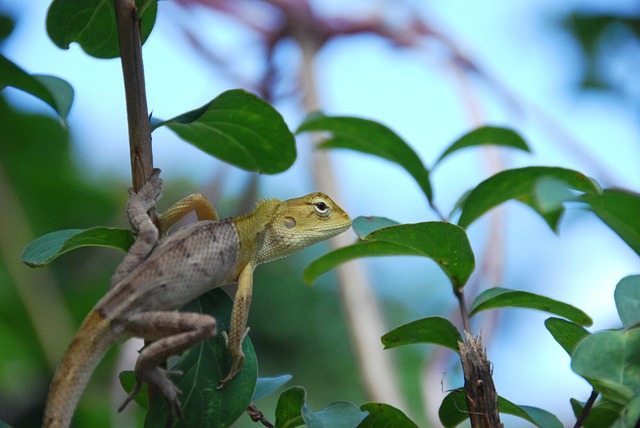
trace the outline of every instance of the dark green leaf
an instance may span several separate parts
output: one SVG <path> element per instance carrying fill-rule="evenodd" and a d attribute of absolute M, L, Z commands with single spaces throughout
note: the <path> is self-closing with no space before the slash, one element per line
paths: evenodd
<path fill-rule="evenodd" d="M 256 388 L 254 392 L 252 400 L 253 402 L 257 401 L 274 392 L 280 388 L 290 380 L 291 380 L 292 376 L 288 374 L 280 376 L 273 378 L 258 378 L 257 381 Z"/>
<path fill-rule="evenodd" d="M 498 308 L 509 307 L 515 307 L 535 309 L 561 316 L 570 320 L 578 324 L 588 326 L 592 324 L 591 318 L 582 311 L 568 304 L 543 296 L 527 292 L 495 287 L 487 290 L 477 296 L 470 308 L 470 315 L 472 316 L 481 311 Z"/>
<path fill-rule="evenodd" d="M 302 409 L 305 404 L 306 396 L 306 391 L 301 387 L 292 387 L 283 392 L 280 396 L 277 405 L 275 413 L 276 418 L 275 427 L 278 428 L 289 428 L 304 425 L 304 421 L 302 418 Z"/>
<path fill-rule="evenodd" d="M 242 349 L 245 355 L 245 362 L 243 368 L 233 380 L 222 389 L 217 388 L 221 379 L 225 377 L 230 369 L 231 359 L 221 334 L 217 335 L 189 349 L 171 370 L 179 370 L 184 374 L 174 380 L 176 385 L 183 393 L 180 398 L 182 404 L 183 416 L 174 427 L 227 427 L 232 425 L 245 411 L 251 400 L 257 380 L 257 359 L 249 337 L 245 338 Z M 233 302 L 221 288 L 215 288 L 180 310 L 184 312 L 204 313 L 215 317 L 218 324 L 218 332 L 227 331 Z M 151 403 L 144 427 L 162 427 L 167 416 L 167 406 L 162 396 Z"/>
<path fill-rule="evenodd" d="M 345 401 L 340 401 L 331 404 L 325 408 L 317 412 L 311 412 L 307 405 L 303 406 L 302 415 L 304 421 L 307 428 L 349 428 L 356 427 L 367 417 L 368 413 L 361 410 L 353 404 Z"/>
<path fill-rule="evenodd" d="M 48 11 L 46 22 L 47 31 L 52 41 L 60 48 L 68 49 L 71 42 L 77 42 L 87 54 L 99 58 L 114 58 L 120 56 L 114 2 L 107 0 L 53 0 Z M 153 1 L 146 8 L 142 17 L 141 33 L 143 44 L 150 34 L 155 22 L 157 11 L 157 2 Z M 135 0 L 138 6 L 149 1 L 146 0 Z"/>
<path fill-rule="evenodd" d="M 8 86 L 14 87 L 24 91 L 40 99 L 49 105 L 56 111 L 63 123 L 65 123 L 73 101 L 74 93 L 73 88 L 65 81 L 57 77 L 40 75 L 31 75 L 0 54 L 0 90 Z"/>
<path fill-rule="evenodd" d="M 395 244 L 390 242 L 372 241 L 363 241 L 350 246 L 340 248 L 324 255 L 313 261 L 305 269 L 303 273 L 303 277 L 306 283 L 310 285 L 321 275 L 341 264 L 354 259 L 366 257 L 374 257 L 400 255 L 407 255 L 418 256 L 423 255 L 418 251 L 407 247 L 403 245 Z"/>
<path fill-rule="evenodd" d="M 153 129 L 166 125 L 183 139 L 206 153 L 245 170 L 271 174 L 282 172 L 289 168 L 295 160 L 296 156 L 295 140 L 282 117 L 271 105 L 252 94 L 242 90 L 230 90 L 223 93 L 204 106 L 166 121 L 154 122 Z"/>
<path fill-rule="evenodd" d="M 452 428 L 457 426 L 469 418 L 468 409 L 465 396 L 463 390 L 451 391 L 443 400 L 438 410 L 438 414 L 440 421 L 445 428 Z"/>
<path fill-rule="evenodd" d="M 122 387 L 129 394 L 133 389 L 135 385 L 136 380 L 134 371 L 122 371 L 119 375 L 119 380 Z M 148 410 L 148 383 L 143 383 L 141 387 L 140 391 L 134 398 L 135 403 L 143 409 Z"/>
<path fill-rule="evenodd" d="M 319 276 L 338 265 L 347 261 L 357 258 L 378 256 L 401 255 L 423 256 L 430 258 L 435 261 L 450 279 L 455 288 L 463 287 L 475 267 L 475 260 L 468 239 L 464 230 L 450 223 L 442 222 L 426 222 L 415 224 L 402 224 L 379 229 L 366 236 L 366 241 L 342 248 L 327 254 L 311 263 L 304 271 L 304 278 L 307 283 L 311 283 Z"/>
<path fill-rule="evenodd" d="M 6 40 L 13 31 L 15 27 L 14 19 L 6 15 L 0 15 L 0 43 Z"/>
<path fill-rule="evenodd" d="M 468 147 L 494 145 L 514 148 L 522 150 L 526 152 L 530 152 L 529 147 L 521 136 L 512 129 L 490 126 L 485 126 L 476 129 L 464 135 L 447 148 L 443 154 L 438 159 L 434 165 L 433 168 L 449 155 L 455 152 Z"/>
<path fill-rule="evenodd" d="M 581 199 L 588 203 L 597 216 L 617 234 L 640 256 L 640 195 L 627 191 L 610 189 L 606 189 L 602 194 L 592 194 L 584 195 Z"/>
<path fill-rule="evenodd" d="M 546 177 L 556 179 L 566 183 L 569 188 L 588 193 L 599 193 L 599 186 L 592 180 L 578 172 L 562 168 L 548 167 L 526 167 L 522 168 L 503 171 L 483 181 L 471 191 L 463 203 L 461 216 L 458 222 L 460 226 L 466 228 L 474 221 L 486 212 L 502 203 L 513 199 L 527 204 L 540 214 L 550 227 L 555 231 L 562 211 L 558 210 L 547 212 L 540 206 L 536 196 L 536 184 L 541 179 Z"/>
<path fill-rule="evenodd" d="M 621 418 L 616 421 L 614 428 L 625 428 L 638 427 L 638 422 L 640 422 L 640 394 L 638 394 L 633 398 L 632 398 L 622 411 L 621 414 Z"/>
<path fill-rule="evenodd" d="M 536 407 L 521 405 L 517 405 L 499 396 L 498 402 L 499 408 L 501 413 L 508 414 L 519 417 L 532 423 L 537 426 L 547 428 L 560 428 L 564 426 L 557 417 L 548 411 Z"/>
<path fill-rule="evenodd" d="M 572 355 L 578 343 L 590 333 L 579 325 L 565 319 L 555 318 L 547 318 L 545 322 L 545 326 L 555 339 L 570 356 Z"/>
<path fill-rule="evenodd" d="M 133 243 L 134 239 L 130 231 L 126 229 L 99 227 L 88 229 L 71 229 L 52 232 L 42 236 L 33 241 L 26 246 L 21 255 L 21 261 L 31 267 L 42 267 L 61 255 L 76 248 L 87 246 L 99 246 L 116 248 L 126 252 Z"/>
<path fill-rule="evenodd" d="M 465 230 L 448 222 L 424 222 L 415 224 L 404 224 L 388 227 L 375 231 L 366 237 L 366 241 L 382 241 L 404 246 L 411 250 L 434 260 L 450 279 L 454 288 L 459 289 L 465 285 L 475 267 L 475 259 Z"/>
<path fill-rule="evenodd" d="M 563 426 L 559 419 L 554 415 L 542 409 L 529 406 L 525 406 L 517 405 L 504 398 L 499 396 L 498 403 L 500 413 L 512 415 L 523 419 L 539 427 L 550 428 L 562 428 Z M 468 410 L 465 395 L 462 391 L 453 391 L 445 397 L 439 409 L 439 416 L 440 420 L 445 427 L 455 427 L 469 418 Z"/>
<path fill-rule="evenodd" d="M 622 408 L 619 404 L 614 403 L 601 399 L 592 407 L 586 420 L 583 424 L 584 428 L 595 428 L 608 427 L 612 426 L 615 421 L 619 419 Z M 576 419 L 579 417 L 583 410 L 585 403 L 572 398 L 571 397 L 570 402 Z"/>
<path fill-rule="evenodd" d="M 574 352 L 571 363 L 571 368 L 578 374 L 585 378 L 593 387 L 596 391 L 601 393 L 604 398 L 623 405 L 627 405 L 633 397 L 640 393 L 640 329 L 633 329 L 625 332 L 609 331 L 595 333 L 588 336 L 579 343 Z"/>
<path fill-rule="evenodd" d="M 382 336 L 381 340 L 384 345 L 384 349 L 389 349 L 403 345 L 421 343 L 429 343 L 444 346 L 454 351 L 459 353 L 458 342 L 462 342 L 462 338 L 459 331 L 449 320 L 439 317 L 427 317 L 401 326 Z"/>
<path fill-rule="evenodd" d="M 317 114 L 308 116 L 297 130 L 296 134 L 313 131 L 327 132 L 332 135 L 319 145 L 320 148 L 340 148 L 353 150 L 380 157 L 400 165 L 414 178 L 430 202 L 432 198 L 432 191 L 429 176 L 429 172 L 413 149 L 401 138 L 394 132 L 387 127 L 377 122 L 360 118 L 350 117 L 329 117 Z"/>
<path fill-rule="evenodd" d="M 389 219 L 385 217 L 367 216 L 359 216 L 353 220 L 352 225 L 354 231 L 360 239 L 365 239 L 365 237 L 374 231 L 382 228 L 399 224 L 399 223 L 393 220 Z"/>
<path fill-rule="evenodd" d="M 379 403 L 367 403 L 360 406 L 360 410 L 370 413 L 358 426 L 358 428 L 386 428 L 391 427 L 414 428 L 418 428 L 416 424 L 412 421 L 400 410 L 387 404 Z"/>
<path fill-rule="evenodd" d="M 623 324 L 626 329 L 637 327 L 640 323 L 640 275 L 634 275 L 623 278 L 617 285 L 614 294 L 614 296 L 618 313 Z"/>

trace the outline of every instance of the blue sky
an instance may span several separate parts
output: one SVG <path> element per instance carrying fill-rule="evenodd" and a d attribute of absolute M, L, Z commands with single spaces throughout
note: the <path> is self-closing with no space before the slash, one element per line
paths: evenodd
<path fill-rule="evenodd" d="M 377 37 L 359 36 L 336 41 L 323 48 L 316 62 L 320 100 L 326 113 L 365 117 L 381 121 L 399 133 L 429 165 L 456 138 L 475 127 L 470 118 L 467 95 L 476 101 L 481 122 L 513 127 L 523 134 L 533 149 L 533 156 L 504 150 L 498 155 L 504 167 L 547 165 L 574 168 L 598 179 L 604 185 L 640 190 L 640 151 L 637 115 L 617 100 L 603 94 L 577 94 L 569 89 L 577 78 L 578 55 L 570 39 L 551 24 L 554 17 L 561 17 L 572 3 L 596 8 L 605 2 L 535 0 L 527 2 L 485 1 L 413 2 L 429 22 L 456 42 L 525 106 L 524 115 L 514 114 L 486 87 L 472 82 L 468 93 L 434 46 L 426 45 L 424 51 L 398 51 Z M 614 285 L 623 277 L 640 271 L 638 257 L 603 224 L 573 207 L 557 236 L 527 208 L 510 202 L 505 209 L 506 265 L 502 286 L 536 292 L 573 304 L 594 317 L 594 329 L 617 327 L 613 298 Z M 76 44 L 64 52 L 53 45 L 45 32 L 46 1 L 26 0 L 21 3 L 0 2 L 0 8 L 16 11 L 18 26 L 4 48 L 4 54 L 29 72 L 53 74 L 72 83 L 77 95 L 68 121 L 75 143 L 75 160 L 87 176 L 116 173 L 127 176 L 129 168 L 124 101 L 120 63 L 116 60 L 97 60 L 86 56 Z M 188 18 L 191 25 L 225 31 L 228 36 L 227 52 L 249 78 L 256 63 L 251 39 L 238 33 L 235 27 L 201 13 L 189 15 L 168 1 L 162 2 L 156 27 L 144 50 L 149 106 L 157 117 L 170 117 L 199 106 L 236 84 L 213 70 L 186 45 L 175 24 L 176 17 Z M 499 392 L 515 403 L 539 406 L 567 417 L 569 397 L 588 398 L 588 385 L 569 370 L 569 359 L 542 326 L 545 314 L 511 310 L 501 314 L 502 329 L 488 346 Z M 337 152 L 333 155 L 341 184 L 342 202 L 351 215 L 382 215 L 405 223 L 434 219 L 415 184 L 406 173 L 387 162 L 353 153 Z M 421 260 L 403 258 L 369 262 L 379 295 L 406 305 L 422 315 L 420 301 L 437 300 L 453 306 L 451 295 L 430 296 L 430 290 L 416 285 L 416 280 L 436 270 Z M 185 176 L 203 184 L 223 165 L 177 139 L 167 129 L 154 133 L 155 164 L 164 169 L 165 178 Z M 446 213 L 462 193 L 489 174 L 485 154 L 470 150 L 453 157 L 433 174 L 437 202 Z M 262 180 L 262 191 L 267 196 L 286 197 L 313 189 L 306 173 L 308 155 L 300 142 L 301 160 L 288 172 Z M 336 1 L 315 2 L 326 13 L 364 13 L 392 2 Z M 571 136 L 594 161 L 584 161 L 541 119 L 540 110 Z M 487 221 L 482 219 L 468 229 L 475 251 L 484 248 Z M 302 118 L 298 108 L 285 103 L 278 107 L 293 130 Z M 49 112 L 46 106 L 10 91 L 13 100 L 27 108 Z M 612 0 L 607 2 L 621 11 L 632 7 L 635 2 Z M 295 49 L 283 49 L 283 60 L 295 61 Z M 600 167 L 609 173 L 607 177 L 597 175 Z M 233 178 L 245 174 L 228 169 Z M 211 30 L 211 37 L 221 38 L 220 32 Z M 435 286 L 446 290 L 444 282 Z"/>

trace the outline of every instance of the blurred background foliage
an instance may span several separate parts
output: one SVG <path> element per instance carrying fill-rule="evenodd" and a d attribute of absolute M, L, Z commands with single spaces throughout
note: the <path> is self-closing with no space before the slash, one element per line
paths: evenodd
<path fill-rule="evenodd" d="M 112 250 L 92 248 L 68 253 L 44 270 L 31 270 L 19 262 L 20 251 L 31 239 L 53 230 L 104 225 L 125 226 L 124 212 L 128 183 L 121 176 L 89 174 L 79 166 L 74 153 L 73 132 L 66 129 L 50 114 L 33 113 L 28 105 L 11 103 L 0 92 L 0 419 L 18 427 L 40 426 L 42 408 L 51 376 L 60 355 L 84 316 L 105 291 L 111 274 L 123 256 Z M 333 276 L 328 275 L 312 288 L 302 285 L 302 268 L 315 256 L 325 251 L 327 247 L 319 246 L 311 251 L 258 268 L 254 302 L 249 323 L 252 327 L 251 337 L 259 357 L 261 377 L 293 372 L 294 384 L 307 387 L 311 407 L 317 409 L 339 399 L 362 404 L 366 399 L 358 374 Z M 606 2 L 601 2 L 597 10 L 577 7 L 556 23 L 575 41 L 581 64 L 575 87 L 582 93 L 598 89 L 618 98 L 637 113 L 640 99 L 640 82 L 635 75 L 640 65 L 640 15 L 608 11 Z M 93 378 L 77 416 L 77 426 L 106 426 L 112 407 L 107 399 L 117 353 L 112 351 Z M 427 350 L 413 346 L 392 351 L 399 366 L 412 416 L 423 424 L 419 374 Z M 244 211 L 256 192 L 252 180 L 234 196 L 219 190 L 216 180 L 206 189 L 224 216 Z M 386 301 L 384 310 L 389 326 L 413 320 L 414 303 L 409 295 L 407 305 L 401 305 L 395 300 Z M 185 179 L 168 182 L 161 206 L 165 207 L 183 195 L 185 188 L 195 189 L 195 184 Z M 0 16 L 0 39 L 10 38 L 13 20 L 20 20 L 20 13 L 10 16 Z M 443 297 L 435 296 L 421 308 L 433 314 L 447 314 L 441 304 Z M 258 406 L 263 410 L 273 408 L 275 398 L 270 397 Z M 295 91 L 296 84 L 290 81 L 279 90 Z M 253 426 L 245 415 L 238 426 Z M 267 86 L 262 93 L 269 95 L 275 86 Z M 393 13 L 393 5 L 387 2 L 385 12 Z M 271 79 L 274 70 L 265 70 Z M 440 273 L 428 271 L 437 278 Z"/>
<path fill-rule="evenodd" d="M 640 12 L 636 7 L 636 12 L 628 15 L 611 12 L 605 9 L 598 13 L 593 11 L 587 12 L 577 10 L 571 13 L 562 20 L 561 25 L 575 41 L 580 50 L 581 61 L 579 86 L 581 90 L 599 89 L 608 92 L 637 107 L 640 96 L 640 85 L 635 78 L 635 72 L 640 64 Z"/>

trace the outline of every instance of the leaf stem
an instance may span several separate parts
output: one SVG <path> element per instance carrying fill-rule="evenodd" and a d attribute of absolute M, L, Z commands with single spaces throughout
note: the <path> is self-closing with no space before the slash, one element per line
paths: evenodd
<path fill-rule="evenodd" d="M 468 310 L 465 301 L 464 297 L 464 293 L 462 289 L 455 289 L 454 293 L 459 303 L 460 310 L 464 331 L 470 333 L 470 318 Z"/>

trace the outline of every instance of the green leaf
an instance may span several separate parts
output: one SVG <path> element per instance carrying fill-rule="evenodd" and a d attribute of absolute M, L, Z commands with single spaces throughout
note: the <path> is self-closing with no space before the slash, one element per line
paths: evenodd
<path fill-rule="evenodd" d="M 432 192 L 428 170 L 424 165 L 414 150 L 401 138 L 389 128 L 377 122 L 360 118 L 350 117 L 329 117 L 319 114 L 313 114 L 308 116 L 296 131 L 296 134 L 313 131 L 327 132 L 332 135 L 318 146 L 325 149 L 341 148 L 353 150 L 377 156 L 395 163 L 403 167 L 415 180 L 429 201 L 432 201 Z"/>
<path fill-rule="evenodd" d="M 570 320 L 578 324 L 588 326 L 592 324 L 591 318 L 582 311 L 568 304 L 543 296 L 527 292 L 495 287 L 487 290 L 477 296 L 470 308 L 470 317 L 481 311 L 492 309 L 507 307 L 515 307 L 535 309 L 561 316 Z"/>
<path fill-rule="evenodd" d="M 292 387 L 282 393 L 279 398 L 275 412 L 276 419 L 275 426 L 277 428 L 289 428 L 304 425 L 304 421 L 302 418 L 302 409 L 305 404 L 306 396 L 306 391 L 301 387 Z"/>
<path fill-rule="evenodd" d="M 46 265 L 59 256 L 79 247 L 92 246 L 112 247 L 127 252 L 135 240 L 130 231 L 126 229 L 101 227 L 87 229 L 71 229 L 55 231 L 42 236 L 33 241 L 26 246 L 21 255 L 21 261 L 31 267 L 41 267 Z"/>
<path fill-rule="evenodd" d="M 352 227 L 354 231 L 360 239 L 365 239 L 365 237 L 374 231 L 382 228 L 399 224 L 399 223 L 393 220 L 389 219 L 385 217 L 369 216 L 359 216 L 353 220 Z"/>
<path fill-rule="evenodd" d="M 439 317 L 427 317 L 401 326 L 382 336 L 381 340 L 384 346 L 384 349 L 388 349 L 409 344 L 424 343 L 428 343 L 440 345 L 459 353 L 458 342 L 462 342 L 462 338 L 459 331 L 449 320 Z"/>
<path fill-rule="evenodd" d="M 412 421 L 400 410 L 387 404 L 379 403 L 366 403 L 359 407 L 361 410 L 370 413 L 358 426 L 358 428 L 384 428 L 391 427 L 414 428 L 418 428 L 418 426 Z"/>
<path fill-rule="evenodd" d="M 331 404 L 325 408 L 317 412 L 311 412 L 307 405 L 303 406 L 302 415 L 304 421 L 307 428 L 349 428 L 356 427 L 367 417 L 368 413 L 361 410 L 353 404 L 345 401 L 340 401 Z"/>
<path fill-rule="evenodd" d="M 639 256 L 640 254 L 640 195 L 627 191 L 611 189 L 605 189 L 602 194 L 593 194 L 583 195 L 582 201 L 587 202 L 596 215 L 627 243 Z"/>
<path fill-rule="evenodd" d="M 348 428 L 357 426 L 368 414 L 362 411 L 351 403 L 342 401 L 333 403 L 324 409 L 317 412 L 311 412 L 306 403 L 306 391 L 301 387 L 292 387 L 282 393 L 278 401 L 275 413 L 276 417 L 275 428 L 289 428 L 304 425 L 308 428 L 325 428 L 329 427 L 342 428 Z"/>
<path fill-rule="evenodd" d="M 49 8 L 46 21 L 47 32 L 54 43 L 62 49 L 69 49 L 70 43 L 77 42 L 87 54 L 97 58 L 114 58 L 120 56 L 114 2 L 109 0 L 53 0 Z M 141 26 L 142 42 L 146 41 L 155 23 L 157 11 L 157 1 L 152 1 L 145 10 L 141 20 Z M 135 0 L 138 6 L 148 2 L 148 0 Z"/>
<path fill-rule="evenodd" d="M 221 334 L 211 338 L 189 349 L 171 370 L 181 371 L 183 375 L 174 380 L 177 387 L 183 392 L 180 398 L 182 404 L 183 416 L 174 427 L 229 427 L 244 413 L 252 398 L 257 380 L 257 359 L 249 337 L 245 338 L 242 348 L 245 355 L 245 364 L 236 377 L 222 389 L 217 388 L 221 379 L 227 375 L 231 365 L 231 358 Z M 216 318 L 219 332 L 228 330 L 233 302 L 222 289 L 217 287 L 181 309 L 181 312 L 190 312 L 207 314 Z M 164 426 L 167 415 L 167 406 L 163 397 L 159 397 L 151 403 L 144 427 L 157 427 Z"/>
<path fill-rule="evenodd" d="M 426 222 L 414 224 L 402 224 L 379 229 L 366 236 L 365 241 L 333 251 L 313 261 L 305 270 L 303 274 L 305 281 L 309 284 L 313 283 L 319 276 L 338 265 L 347 261 L 363 257 L 398 255 L 423 256 L 434 260 L 449 278 L 456 289 L 463 287 L 475 267 L 475 260 L 468 239 L 464 230 L 450 223 L 442 222 Z"/>
<path fill-rule="evenodd" d="M 618 313 L 623 324 L 626 329 L 637 327 L 640 323 L 640 275 L 634 275 L 623 278 L 617 285 L 614 293 L 614 297 Z"/>
<path fill-rule="evenodd" d="M 634 396 L 640 393 L 640 329 L 633 329 L 624 332 L 610 331 L 600 332 L 589 335 L 578 344 L 573 354 L 571 368 L 590 383 L 596 391 L 601 393 L 604 398 L 626 406 Z"/>
<path fill-rule="evenodd" d="M 40 99 L 49 105 L 56 111 L 63 123 L 65 123 L 73 101 L 74 95 L 73 89 L 69 83 L 57 77 L 41 75 L 30 75 L 5 57 L 0 54 L 0 90 L 8 86 L 14 87 L 30 94 Z"/>
<path fill-rule="evenodd" d="M 619 419 L 621 411 L 620 405 L 602 399 L 592 407 L 588 416 L 583 425 L 586 428 L 594 428 L 609 427 L 613 425 L 615 421 Z M 572 398 L 571 397 L 570 401 L 573 412 L 577 419 L 583 411 L 585 403 Z"/>
<path fill-rule="evenodd" d="M 366 241 L 382 241 L 404 246 L 411 252 L 416 252 L 435 261 L 449 278 L 454 288 L 459 289 L 465 285 L 475 267 L 475 259 L 465 230 L 448 222 L 424 222 L 415 224 L 403 224 L 384 228 L 373 232 L 366 237 Z"/>
<path fill-rule="evenodd" d="M 499 396 L 498 402 L 499 408 L 501 413 L 512 415 L 528 421 L 539 427 L 550 428 L 560 428 L 564 426 L 557 417 L 548 411 L 536 407 L 521 405 L 517 405 Z"/>
<path fill-rule="evenodd" d="M 634 428 L 638 427 L 638 423 L 640 420 L 640 394 L 637 394 L 624 408 L 621 413 L 621 417 L 617 420 L 613 427 L 616 428 Z"/>
<path fill-rule="evenodd" d="M 535 202 L 535 206 L 539 208 L 540 212 L 544 214 L 550 214 L 562 211 L 564 202 L 575 200 L 579 198 L 570 190 L 570 186 L 564 181 L 551 177 L 543 177 L 535 182 L 534 186 L 533 195 Z"/>
<path fill-rule="evenodd" d="M 288 374 L 272 378 L 257 378 L 256 388 L 253 395 L 252 402 L 258 401 L 259 400 L 281 388 L 281 387 L 292 379 L 292 376 Z"/>
<path fill-rule="evenodd" d="M 563 426 L 559 419 L 554 415 L 542 409 L 529 406 L 517 405 L 504 398 L 499 396 L 498 401 L 499 410 L 501 414 L 509 414 L 523 419 L 539 427 L 548 428 L 562 428 Z M 468 409 L 464 392 L 459 389 L 448 394 L 443 401 L 439 409 L 439 417 L 442 424 L 446 427 L 455 427 L 469 418 Z"/>
<path fill-rule="evenodd" d="M 223 93 L 202 107 L 165 121 L 156 121 L 151 129 L 156 129 L 161 126 L 167 126 L 183 139 L 206 153 L 245 170 L 269 174 L 283 172 L 292 165 L 296 157 L 295 141 L 281 115 L 269 104 L 251 93 L 241 90 L 230 90 Z"/>
<path fill-rule="evenodd" d="M 555 231 L 562 213 L 562 209 L 549 212 L 545 212 L 544 208 L 540 206 L 536 196 L 536 183 L 543 178 L 553 178 L 566 183 L 569 188 L 588 193 L 597 193 L 601 190 L 595 182 L 579 172 L 561 168 L 551 167 L 527 167 L 503 171 L 483 181 L 469 193 L 462 206 L 462 212 L 458 224 L 465 229 L 474 221 L 491 209 L 511 199 L 515 199 L 528 205 L 538 212 L 548 225 Z"/>
<path fill-rule="evenodd" d="M 480 146 L 494 145 L 515 148 L 527 152 L 531 151 L 524 140 L 518 133 L 511 129 L 491 126 L 483 126 L 472 131 L 464 135 L 447 148 L 443 154 L 436 161 L 432 169 L 446 157 L 455 152 L 469 147 Z"/>
<path fill-rule="evenodd" d="M 579 325 L 567 320 L 553 317 L 545 320 L 545 326 L 555 339 L 570 356 L 572 355 L 578 343 L 585 337 L 589 335 L 589 332 Z"/>
<path fill-rule="evenodd" d="M 308 265 L 303 272 L 303 278 L 307 284 L 312 285 L 318 277 L 345 262 L 359 258 L 401 255 L 421 256 L 422 254 L 418 251 L 405 246 L 389 242 L 373 241 L 363 241 L 353 245 L 340 248 L 324 255 L 315 260 Z"/>

